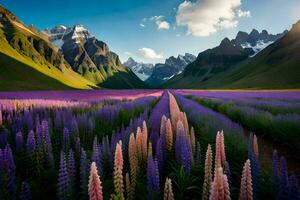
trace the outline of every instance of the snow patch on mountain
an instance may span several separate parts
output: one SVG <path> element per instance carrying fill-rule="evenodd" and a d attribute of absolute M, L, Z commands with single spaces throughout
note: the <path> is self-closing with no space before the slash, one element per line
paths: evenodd
<path fill-rule="evenodd" d="M 258 40 L 255 46 L 252 45 L 254 44 L 246 43 L 241 44 L 242 48 L 249 48 L 253 49 L 253 50 L 255 53 L 249 57 L 253 57 L 265 48 L 275 42 L 273 41 L 264 42 L 263 40 L 259 40 L 259 42 Z"/>

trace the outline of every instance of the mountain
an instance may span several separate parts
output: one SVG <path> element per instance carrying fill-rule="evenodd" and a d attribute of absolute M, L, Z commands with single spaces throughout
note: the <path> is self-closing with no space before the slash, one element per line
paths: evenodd
<path fill-rule="evenodd" d="M 97 39 L 82 25 L 76 25 L 72 28 L 67 27 L 60 25 L 62 26 L 57 26 L 50 30 L 46 30 L 45 33 L 49 36 L 51 40 L 62 53 L 67 62 L 69 63 L 73 70 L 88 80 L 101 87 L 126 88 L 142 88 L 146 86 L 131 70 L 123 66 L 117 54 L 111 51 L 106 43 Z M 115 85 L 111 85 L 111 80 L 115 75 L 123 81 L 116 81 Z M 106 80 L 110 82 L 109 86 L 106 82 Z"/>
<path fill-rule="evenodd" d="M 69 88 L 90 89 L 97 86 L 74 72 L 63 56 L 52 44 L 49 40 L 48 36 L 40 32 L 32 26 L 27 26 L 13 14 L 0 5 L 0 81 L 0 88 L 4 90 L 17 90 L 40 89 L 65 89 Z"/>
<path fill-rule="evenodd" d="M 129 57 L 127 61 L 123 63 L 124 66 L 130 68 L 140 79 L 144 81 L 152 74 L 154 67 L 154 65 L 149 63 L 150 64 L 139 62 L 141 63 L 136 62 L 133 58 Z"/>
<path fill-rule="evenodd" d="M 286 89 L 299 88 L 300 84 L 299 80 L 300 74 L 300 54 L 299 56 L 300 48 L 300 21 L 293 26 L 291 30 L 287 32 L 276 41 L 261 51 L 253 57 L 239 63 L 228 70 L 220 73 L 207 80 L 202 80 L 197 76 L 193 76 L 189 74 L 187 76 L 177 77 L 170 81 L 166 87 L 176 87 L 178 86 L 182 88 L 211 88 L 218 89 L 216 88 L 237 89 L 243 88 L 258 89 Z"/>
<path fill-rule="evenodd" d="M 164 83 L 174 76 L 181 73 L 185 68 L 188 64 L 192 63 L 196 58 L 194 55 L 186 53 L 184 56 L 180 55 L 176 58 L 172 56 L 165 60 L 165 63 L 160 63 L 156 64 L 153 71 L 151 75 L 146 81 L 146 83 L 152 86 L 156 87 Z"/>
<path fill-rule="evenodd" d="M 262 30 L 262 32 L 260 33 L 255 29 L 253 29 L 249 34 L 245 32 L 241 31 L 239 31 L 236 37 L 232 42 L 236 45 L 240 46 L 244 48 L 253 48 L 251 49 L 255 52 L 254 53 L 251 57 L 255 56 L 255 55 L 268 46 L 280 38 L 288 32 L 286 31 L 282 32 L 284 33 L 275 34 L 277 35 L 269 34 L 266 30 Z"/>

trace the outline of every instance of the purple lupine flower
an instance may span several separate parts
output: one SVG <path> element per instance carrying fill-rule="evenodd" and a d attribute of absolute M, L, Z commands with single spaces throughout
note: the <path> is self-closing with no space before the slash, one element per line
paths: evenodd
<path fill-rule="evenodd" d="M 69 158 L 68 169 L 70 181 L 70 185 L 72 193 L 74 194 L 73 192 L 75 191 L 76 175 L 76 171 L 75 162 L 74 155 L 72 149 L 70 149 L 69 152 Z"/>
<path fill-rule="evenodd" d="M 164 162 L 163 149 L 161 139 L 160 138 L 157 142 L 155 156 L 157 160 L 159 171 L 161 174 L 163 171 L 164 166 Z"/>
<path fill-rule="evenodd" d="M 50 136 L 49 129 L 48 121 L 44 120 L 42 122 L 42 128 L 44 143 L 44 153 L 45 151 L 48 158 L 48 162 L 50 166 L 50 167 L 54 167 L 54 159 L 52 149 L 52 145 Z"/>
<path fill-rule="evenodd" d="M 272 162 L 272 186 L 273 192 L 274 194 L 278 192 L 279 186 L 279 159 L 278 155 L 277 150 L 275 150 L 273 151 Z"/>
<path fill-rule="evenodd" d="M 34 152 L 36 147 L 36 143 L 34 135 L 34 132 L 31 130 L 28 135 L 27 140 L 27 152 L 29 156 L 32 156 Z"/>
<path fill-rule="evenodd" d="M 300 193 L 297 177 L 296 178 L 295 174 L 292 174 L 289 179 L 289 185 L 290 189 L 289 191 L 289 195 L 288 199 L 291 200 L 300 200 Z"/>
<path fill-rule="evenodd" d="M 87 188 L 88 182 L 88 167 L 89 169 L 87 157 L 84 149 L 82 147 L 81 151 L 80 162 L 80 185 L 81 191 L 80 191 L 82 200 L 83 199 L 88 199 L 88 186 Z"/>
<path fill-rule="evenodd" d="M 80 154 L 81 146 L 80 137 L 79 136 L 76 138 L 75 149 L 76 155 L 79 159 L 80 156 Z"/>
<path fill-rule="evenodd" d="M 73 133 L 74 137 L 79 137 L 79 130 L 77 122 L 74 118 L 72 121 L 71 128 L 71 132 Z"/>
<path fill-rule="evenodd" d="M 227 177 L 228 185 L 229 185 L 229 189 L 231 189 L 232 184 L 232 180 L 230 166 L 228 162 L 226 161 L 225 160 L 224 169 L 224 173 Z"/>
<path fill-rule="evenodd" d="M 250 159 L 251 163 L 251 168 L 252 182 L 253 194 L 253 198 L 256 199 L 257 197 L 257 192 L 259 184 L 260 168 L 259 160 L 258 159 L 256 154 L 252 151 Z"/>
<path fill-rule="evenodd" d="M 148 195 L 148 199 L 152 199 L 154 198 L 153 193 L 158 192 L 159 192 L 159 173 L 157 161 L 152 158 L 152 156 L 149 156 L 147 162 L 147 185 Z"/>
<path fill-rule="evenodd" d="M 63 132 L 63 149 L 66 153 L 67 148 L 68 150 L 70 146 L 70 134 L 68 128 L 64 127 Z"/>
<path fill-rule="evenodd" d="M 33 123 L 32 112 L 31 112 L 27 110 L 24 112 L 24 114 L 25 122 L 27 126 L 28 131 L 29 130 L 32 130 L 34 127 Z"/>
<path fill-rule="evenodd" d="M 288 194 L 289 190 L 288 183 L 288 177 L 287 164 L 286 159 L 282 156 L 280 159 L 280 173 L 279 184 L 280 186 L 279 190 L 278 199 L 282 200 L 286 199 L 288 200 Z"/>
<path fill-rule="evenodd" d="M 179 129 L 177 132 L 175 144 L 175 155 L 177 163 L 183 166 L 185 173 L 188 174 L 190 173 L 192 161 L 192 156 L 191 147 L 187 138 L 186 137 L 183 129 Z"/>
<path fill-rule="evenodd" d="M 1 131 L 0 129 L 0 148 L 5 148 L 6 144 L 7 146 L 8 140 L 9 131 L 4 127 L 4 129 L 3 127 Z"/>
<path fill-rule="evenodd" d="M 184 138 L 183 142 L 182 140 L 181 155 L 181 164 L 183 165 L 185 173 L 188 175 L 190 173 L 192 162 L 192 155 L 191 146 L 190 146 L 188 141 L 187 138 Z"/>
<path fill-rule="evenodd" d="M 196 165 L 200 165 L 201 163 L 201 148 L 200 143 L 201 142 L 197 141 L 196 146 L 195 161 Z"/>
<path fill-rule="evenodd" d="M 93 143 L 93 149 L 92 158 L 92 162 L 95 162 L 98 170 L 98 172 L 101 176 L 102 174 L 102 154 L 100 144 L 98 143 L 97 136 L 95 136 Z"/>
<path fill-rule="evenodd" d="M 16 197 L 16 168 L 12 152 L 11 148 L 10 147 L 8 143 L 3 152 L 4 162 L 5 167 L 8 175 L 7 183 L 7 187 L 8 191 L 10 194 L 11 199 L 15 199 Z"/>
<path fill-rule="evenodd" d="M 61 151 L 60 161 L 60 165 L 58 179 L 58 199 L 62 200 L 66 200 L 70 198 L 71 191 L 69 173 L 68 175 L 66 160 L 64 151 Z"/>
<path fill-rule="evenodd" d="M 25 180 L 23 183 L 22 181 L 20 196 L 20 200 L 31 200 L 32 198 L 30 189 L 29 185 Z"/>
<path fill-rule="evenodd" d="M 23 146 L 23 136 L 22 132 L 18 131 L 20 132 L 16 133 L 16 149 L 17 151 L 21 151 Z"/>

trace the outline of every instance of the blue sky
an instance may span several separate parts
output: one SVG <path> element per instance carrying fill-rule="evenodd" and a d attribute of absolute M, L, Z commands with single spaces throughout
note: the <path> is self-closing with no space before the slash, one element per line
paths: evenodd
<path fill-rule="evenodd" d="M 139 61 L 156 63 L 161 62 L 169 56 L 187 53 L 192 53 L 196 55 L 207 48 L 211 48 L 219 44 L 221 40 L 225 37 L 233 38 L 239 30 L 250 32 L 254 27 L 260 31 L 265 29 L 272 33 L 278 33 L 290 28 L 293 23 L 300 19 L 300 0 L 193 0 L 189 1 L 179 0 L 73 0 L 0 0 L 0 3 L 17 15 L 26 24 L 33 24 L 41 30 L 59 25 L 71 26 L 75 24 L 82 24 L 88 28 L 92 34 L 109 45 L 110 49 L 120 55 L 121 60 L 124 61 L 130 56 Z"/>

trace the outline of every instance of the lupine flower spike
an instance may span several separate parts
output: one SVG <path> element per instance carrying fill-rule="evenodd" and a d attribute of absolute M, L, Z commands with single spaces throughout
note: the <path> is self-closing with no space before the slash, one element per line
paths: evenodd
<path fill-rule="evenodd" d="M 88 190 L 89 196 L 89 200 L 102 200 L 103 198 L 101 182 L 100 177 L 99 177 L 97 169 L 96 164 L 95 162 L 92 162 L 91 167 L 89 181 Z"/>
<path fill-rule="evenodd" d="M 116 146 L 115 154 L 114 167 L 114 181 L 115 193 L 119 199 L 124 200 L 124 192 L 123 175 L 123 160 L 122 147 L 122 143 L 123 142 L 119 141 Z"/>
<path fill-rule="evenodd" d="M 172 127 L 170 119 L 168 119 L 166 125 L 166 147 L 169 152 L 172 151 L 173 145 L 173 134 Z"/>
<path fill-rule="evenodd" d="M 174 195 L 172 189 L 172 184 L 171 179 L 167 178 L 166 179 L 164 190 L 164 200 L 175 200 Z"/>
<path fill-rule="evenodd" d="M 253 150 L 256 156 L 258 157 L 259 153 L 259 151 L 257 139 L 256 135 L 254 133 L 253 138 Z"/>
<path fill-rule="evenodd" d="M 205 169 L 204 180 L 203 187 L 202 200 L 208 200 L 209 198 L 209 194 L 211 186 L 212 178 L 212 151 L 210 143 L 207 148 L 206 154 L 205 165 Z"/>
<path fill-rule="evenodd" d="M 212 184 L 210 194 L 210 200 L 228 200 L 232 199 L 230 197 L 229 187 L 227 177 L 226 175 L 223 175 L 223 171 L 222 167 L 219 167 L 216 171 L 216 172 L 213 183 Z"/>
<path fill-rule="evenodd" d="M 138 171 L 138 161 L 137 148 L 135 139 L 133 133 L 131 133 L 129 141 L 128 154 L 129 152 L 129 162 L 130 168 L 131 184 L 129 194 L 128 193 L 129 199 L 133 199 L 135 194 L 136 179 Z"/>
<path fill-rule="evenodd" d="M 239 200 L 253 200 L 252 182 L 251 172 L 251 168 L 250 161 L 249 158 L 245 163 L 243 169 L 243 171 L 241 181 L 240 192 L 239 196 Z"/>

